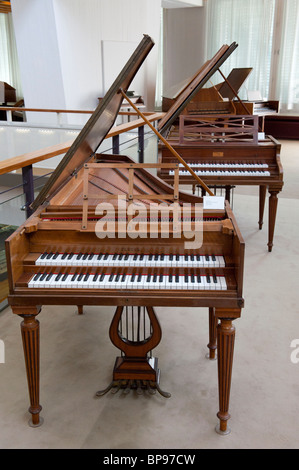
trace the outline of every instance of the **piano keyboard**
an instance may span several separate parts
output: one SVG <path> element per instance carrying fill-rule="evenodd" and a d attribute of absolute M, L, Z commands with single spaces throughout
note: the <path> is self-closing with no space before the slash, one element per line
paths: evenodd
<path fill-rule="evenodd" d="M 190 255 L 136 254 L 126 254 L 122 253 L 106 254 L 100 253 L 96 254 L 92 253 L 50 253 L 46 252 L 39 256 L 35 263 L 36 265 L 45 266 L 70 266 L 93 267 L 113 266 L 128 267 L 136 266 L 157 267 L 187 267 L 191 268 L 206 267 L 225 267 L 225 262 L 224 257 L 216 255 Z"/>
<path fill-rule="evenodd" d="M 270 167 L 268 164 L 259 162 L 249 163 L 247 162 L 243 163 L 225 162 L 221 163 L 201 162 L 193 162 L 188 164 L 194 171 L 198 176 L 255 176 L 253 177 L 260 176 L 270 176 L 270 172 L 266 169 Z M 179 176 L 190 176 L 190 173 L 184 169 L 179 171 Z M 169 176 L 175 176 L 175 170 L 169 170 Z M 184 167 L 184 165 L 180 162 L 179 167 Z"/>
<path fill-rule="evenodd" d="M 224 276 L 208 275 L 194 275 L 196 274 L 187 275 L 141 274 L 132 274 L 114 273 L 110 274 L 78 273 L 38 273 L 33 275 L 28 284 L 28 288 L 57 288 L 76 289 L 80 288 L 111 289 L 158 289 L 162 290 L 166 289 L 181 290 L 227 290 L 227 284 Z"/>
<path fill-rule="evenodd" d="M 246 163 L 229 163 L 225 162 L 221 163 L 201 162 L 192 162 L 194 163 L 189 163 L 187 164 L 191 167 L 199 167 L 220 168 L 251 168 L 251 169 L 255 168 L 259 169 L 264 168 L 269 168 L 268 164 L 264 163 L 260 163 L 256 162 L 252 163 L 244 162 Z M 183 163 L 179 163 L 179 167 L 184 167 Z"/>

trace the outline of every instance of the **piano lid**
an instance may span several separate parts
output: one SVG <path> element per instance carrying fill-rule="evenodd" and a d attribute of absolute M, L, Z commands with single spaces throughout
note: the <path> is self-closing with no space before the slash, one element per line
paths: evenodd
<path fill-rule="evenodd" d="M 179 115 L 188 103 L 198 91 L 220 67 L 231 54 L 238 46 L 234 41 L 230 46 L 227 45 L 223 45 L 211 60 L 207 61 L 201 68 L 189 84 L 179 96 L 175 102 L 159 122 L 158 129 L 161 134 L 164 134 L 165 132 Z"/>
<path fill-rule="evenodd" d="M 252 70 L 252 67 L 243 68 L 233 68 L 230 73 L 227 77 L 227 80 L 232 87 L 237 94 L 245 81 L 248 77 Z M 220 94 L 223 98 L 229 98 L 227 99 L 232 100 L 236 97 L 232 90 L 229 86 L 225 80 L 219 86 L 218 90 Z"/>
<path fill-rule="evenodd" d="M 59 191 L 86 162 L 91 158 L 98 148 L 113 125 L 119 111 L 123 98 L 122 94 L 118 92 L 121 87 L 126 92 L 130 85 L 134 77 L 154 44 L 153 40 L 148 35 L 144 35 L 142 40 L 102 100 L 76 138 L 71 146 L 47 182 L 31 205 L 31 208 L 34 210 Z"/>

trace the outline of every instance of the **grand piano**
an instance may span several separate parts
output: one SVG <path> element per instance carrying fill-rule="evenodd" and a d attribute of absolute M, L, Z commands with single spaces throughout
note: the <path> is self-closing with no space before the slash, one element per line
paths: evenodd
<path fill-rule="evenodd" d="M 243 114 L 199 114 L 190 105 L 210 76 L 214 74 L 235 47 L 233 43 L 231 46 L 224 45 L 217 53 L 214 58 L 203 66 L 200 73 L 189 84 L 159 122 L 158 129 L 168 142 L 192 168 L 197 175 L 210 187 L 225 187 L 227 200 L 230 200 L 230 189 L 238 185 L 259 186 L 259 229 L 262 229 L 267 188 L 269 193 L 268 251 L 272 251 L 278 200 L 278 194 L 283 188 L 283 170 L 280 158 L 281 145 L 277 140 L 260 132 L 258 117 L 247 112 Z M 159 142 L 159 163 L 169 163 L 174 161 L 173 155 L 164 143 Z M 173 171 L 162 167 L 158 172 L 158 176 L 169 184 L 173 184 Z M 191 185 L 195 188 L 194 181 L 186 170 L 181 167 L 180 184 L 185 185 Z M 240 99 L 239 101 L 246 111 L 246 106 Z"/>
<path fill-rule="evenodd" d="M 157 164 L 138 164 L 128 157 L 119 155 L 101 154 L 97 150 L 115 120 L 123 98 L 120 90 L 125 92 L 153 45 L 150 36 L 144 36 L 141 42 L 32 205 L 33 215 L 6 240 L 6 248 L 10 290 L 8 300 L 13 313 L 22 317 L 21 328 L 30 400 L 30 426 L 40 426 L 43 421 L 39 396 L 39 322 L 37 317 L 44 305 L 73 305 L 79 307 L 79 314 L 86 305 L 117 307 L 109 331 L 111 342 L 122 352 L 116 358 L 111 382 L 105 389 L 95 392 L 99 398 L 110 390 L 136 388 L 169 397 L 160 387 L 160 372 L 157 358 L 151 356 L 151 352 L 161 340 L 161 329 L 155 310 L 159 306 L 207 308 L 209 313 L 209 358 L 213 359 L 218 348 L 219 405 L 217 433 L 228 434 L 229 403 L 235 331 L 233 320 L 240 317 L 244 302 L 242 295 L 243 281 L 244 243 L 228 201 L 220 208 L 208 208 L 213 196 L 206 199 L 203 208 L 203 198 L 178 191 L 178 180 L 172 188 L 149 171 Z M 178 178 L 179 166 L 178 162 L 165 165 L 175 170 Z"/>

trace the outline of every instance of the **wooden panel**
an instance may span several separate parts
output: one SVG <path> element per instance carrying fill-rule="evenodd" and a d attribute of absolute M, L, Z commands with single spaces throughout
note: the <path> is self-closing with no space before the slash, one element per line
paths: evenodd
<path fill-rule="evenodd" d="M 0 13 L 10 13 L 11 11 L 11 6 L 10 1 L 0 1 Z"/>

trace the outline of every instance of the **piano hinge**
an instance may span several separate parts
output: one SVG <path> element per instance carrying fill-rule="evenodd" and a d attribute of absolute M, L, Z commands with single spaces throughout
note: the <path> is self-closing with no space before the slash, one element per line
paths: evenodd
<path fill-rule="evenodd" d="M 222 221 L 222 232 L 225 234 L 232 235 L 234 232 L 234 227 L 232 223 L 231 219 L 226 219 Z"/>

